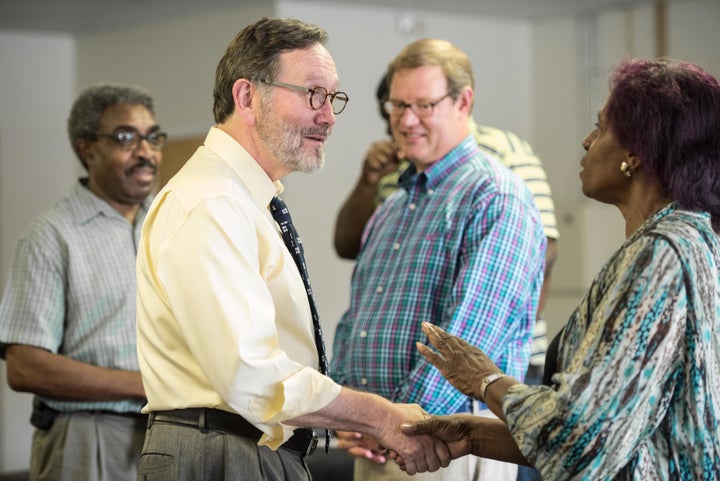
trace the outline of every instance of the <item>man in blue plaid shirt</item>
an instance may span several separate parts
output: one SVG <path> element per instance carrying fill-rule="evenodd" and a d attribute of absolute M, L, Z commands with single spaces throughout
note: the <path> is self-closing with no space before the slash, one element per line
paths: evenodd
<path fill-rule="evenodd" d="M 397 402 L 419 403 L 428 413 L 443 414 L 473 411 L 472 401 L 453 388 L 415 349 L 415 342 L 426 342 L 420 327 L 423 321 L 432 322 L 480 347 L 504 372 L 522 380 L 528 365 L 532 333 L 543 276 L 545 239 L 540 216 L 524 183 L 495 159 L 485 156 L 479 149 L 470 129 L 474 81 L 472 68 L 466 54 L 448 41 L 425 39 L 410 44 L 388 65 L 389 96 L 386 104 L 395 143 L 412 165 L 400 176 L 400 188 L 379 207 L 366 226 L 352 279 L 351 304 L 337 328 L 330 372 L 339 383 L 378 394 Z M 373 440 L 356 434 L 340 433 L 342 447 L 355 447 L 355 480 L 394 480 L 408 477 L 393 463 L 385 463 Z M 420 480 L 515 480 L 516 466 L 468 456 L 437 472 L 418 475 Z M 484 415 L 482 405 L 474 411 Z"/>

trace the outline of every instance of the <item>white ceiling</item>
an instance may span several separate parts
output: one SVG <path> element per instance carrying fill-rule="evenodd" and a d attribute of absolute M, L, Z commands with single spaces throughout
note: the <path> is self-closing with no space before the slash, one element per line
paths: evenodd
<path fill-rule="evenodd" d="M 86 33 L 156 21 L 171 17 L 242 5 L 266 3 L 262 0 L 0 0 L 0 29 L 45 31 L 52 32 Z M 578 13 L 603 7 L 635 4 L 658 3 L 658 0 L 444 0 L 315 0 L 338 4 L 362 4 L 395 8 L 403 10 L 418 9 L 488 16 L 502 16 L 524 18 L 534 18 Z M 290 2 L 297 0 L 284 0 Z"/>

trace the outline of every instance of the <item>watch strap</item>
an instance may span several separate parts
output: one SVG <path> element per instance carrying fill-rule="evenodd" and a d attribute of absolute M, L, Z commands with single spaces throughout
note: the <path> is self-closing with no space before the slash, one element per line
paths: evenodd
<path fill-rule="evenodd" d="M 480 400 L 485 403 L 486 394 L 488 387 L 493 383 L 507 376 L 500 372 L 496 372 L 486 376 L 482 379 L 480 387 L 481 398 Z"/>

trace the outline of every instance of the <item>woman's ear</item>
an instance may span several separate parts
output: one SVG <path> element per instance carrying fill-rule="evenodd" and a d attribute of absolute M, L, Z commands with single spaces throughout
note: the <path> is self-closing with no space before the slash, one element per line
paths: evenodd
<path fill-rule="evenodd" d="M 636 170 L 641 167 L 641 163 L 640 159 L 631 152 L 628 152 L 627 160 L 630 170 Z"/>

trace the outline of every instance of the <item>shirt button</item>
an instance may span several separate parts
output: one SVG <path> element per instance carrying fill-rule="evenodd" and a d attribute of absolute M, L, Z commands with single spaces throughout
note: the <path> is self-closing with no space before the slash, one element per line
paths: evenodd
<path fill-rule="evenodd" d="M 382 293 L 384 289 L 382 286 L 378 286 L 376 289 L 376 293 Z"/>
<path fill-rule="evenodd" d="M 367 331 L 364 330 L 360 332 L 360 337 L 363 338 L 367 337 Z"/>
<path fill-rule="evenodd" d="M 368 382 L 366 378 L 362 378 L 361 380 L 361 384 L 363 385 L 367 385 Z"/>
<path fill-rule="evenodd" d="M 400 248 L 400 243 L 394 243 L 393 245 L 393 249 L 395 250 L 399 250 Z"/>
<path fill-rule="evenodd" d="M 408 205 L 409 210 L 415 210 L 416 206 L 416 204 L 412 203 Z"/>
<path fill-rule="evenodd" d="M 428 195 L 432 195 L 434 192 L 434 190 L 432 189 L 428 189 L 427 193 Z"/>

